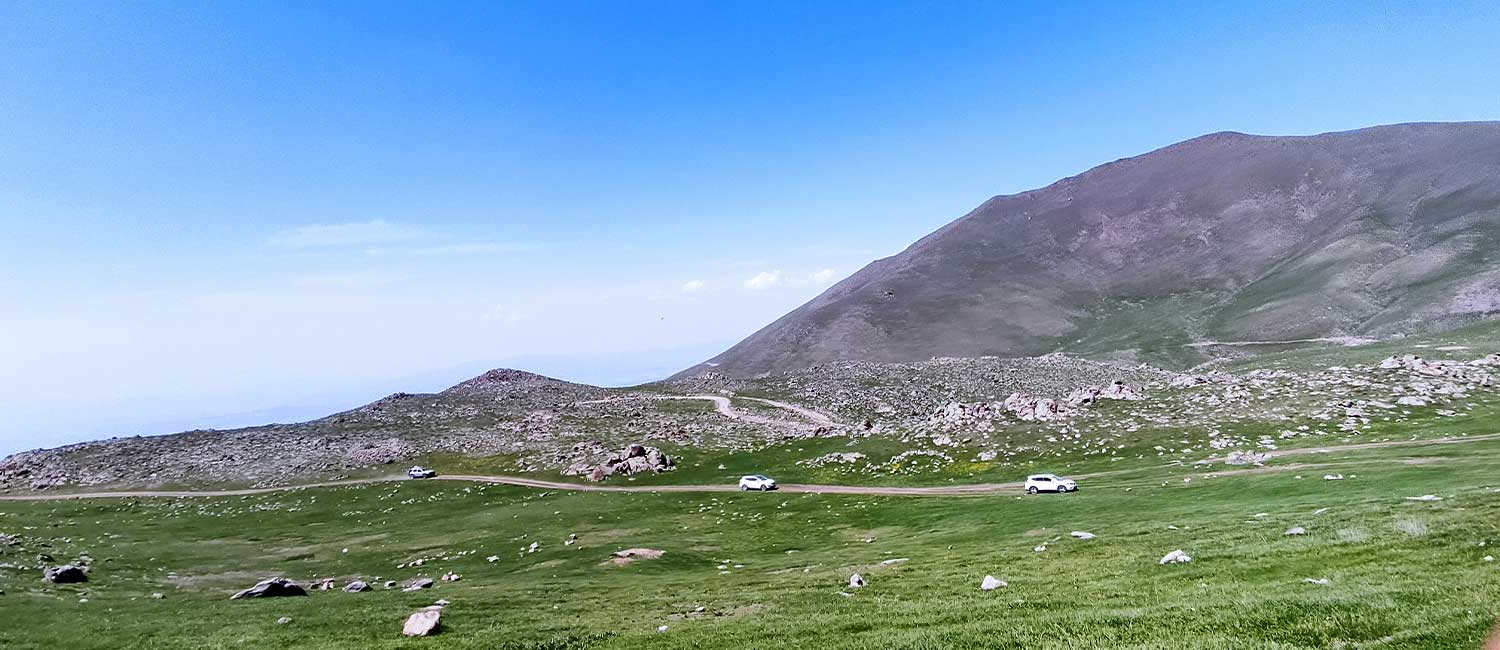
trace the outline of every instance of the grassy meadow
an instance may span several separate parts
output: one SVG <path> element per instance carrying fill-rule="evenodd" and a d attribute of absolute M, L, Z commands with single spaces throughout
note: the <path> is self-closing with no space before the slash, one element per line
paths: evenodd
<path fill-rule="evenodd" d="M 1081 493 L 1061 496 L 905 497 L 793 494 L 570 493 L 444 482 L 402 482 L 230 498 L 0 502 L 0 531 L 22 536 L 22 547 L 0 547 L 0 565 L 31 565 L 43 551 L 62 562 L 87 553 L 93 560 L 90 583 L 73 586 L 44 585 L 39 570 L 0 568 L 0 648 L 19 649 L 314 647 L 319 648 L 1230 648 L 1476 648 L 1493 622 L 1500 599 L 1500 565 L 1483 560 L 1500 540 L 1500 440 L 1455 445 L 1364 450 L 1286 458 L 1257 473 L 1214 476 L 1176 466 L 1085 481 Z M 310 597 L 230 602 L 232 592 L 275 575 L 373 582 L 373 593 L 314 592 Z M 399 633 L 404 616 L 439 599 L 449 600 L 441 635 L 404 640 Z M 381 581 L 439 576 L 450 570 L 463 577 L 413 594 L 380 587 Z M 618 567 L 607 563 L 611 552 L 632 546 L 665 550 L 665 557 Z M 1161 566 L 1158 559 L 1178 548 L 1195 558 L 1188 564 Z M 1010 584 L 989 593 L 978 588 L 985 574 Z M 858 571 L 870 585 L 852 590 L 846 580 Z M 1074 529 L 1098 535 L 1087 542 L 1068 536 Z M 1429 503 L 1406 500 L 1427 493 L 1443 498 Z M 1282 534 L 1294 525 L 1307 528 L 1304 537 Z"/>

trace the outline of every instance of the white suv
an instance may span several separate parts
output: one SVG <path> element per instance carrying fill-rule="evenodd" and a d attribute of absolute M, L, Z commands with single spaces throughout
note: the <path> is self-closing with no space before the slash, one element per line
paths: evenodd
<path fill-rule="evenodd" d="M 738 486 L 742 491 L 755 490 L 765 491 L 777 489 L 777 485 L 775 480 L 763 475 L 748 475 L 742 477 L 739 481 Z"/>
<path fill-rule="evenodd" d="M 410 468 L 407 473 L 410 478 L 419 479 L 432 478 L 436 476 L 436 471 L 419 466 L 415 466 Z"/>
<path fill-rule="evenodd" d="M 1036 494 L 1040 492 L 1048 492 L 1063 493 L 1077 491 L 1078 487 L 1075 481 L 1052 474 L 1040 474 L 1028 476 L 1025 482 L 1025 489 L 1030 494 Z"/>

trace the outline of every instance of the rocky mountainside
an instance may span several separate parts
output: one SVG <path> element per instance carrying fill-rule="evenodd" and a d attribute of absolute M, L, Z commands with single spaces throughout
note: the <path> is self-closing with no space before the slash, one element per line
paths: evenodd
<path fill-rule="evenodd" d="M 1178 366 L 1205 361 L 1213 349 L 1193 342 L 1276 340 L 1352 335 L 1381 336 L 1448 328 L 1500 310 L 1500 122 L 1397 125 L 1303 137 L 1275 137 L 1228 133 L 1208 135 L 1102 166 L 1035 191 L 994 198 L 895 256 L 877 261 L 713 359 L 678 376 L 710 371 L 730 376 L 750 376 L 834 361 L 909 362 L 941 356 L 1026 356 L 1061 351 Z"/>
<path fill-rule="evenodd" d="M 196 430 L 169 435 L 120 438 L 21 453 L 0 460 L 0 491 L 98 485 L 170 486 L 183 484 L 228 483 L 261 486 L 342 478 L 361 470 L 443 454 L 473 456 L 514 455 L 517 469 L 601 461 L 626 443 L 667 438 L 696 441 L 702 436 L 735 440 L 754 433 L 724 423 L 706 406 L 699 412 L 661 413 L 645 408 L 634 393 L 567 382 L 521 371 L 498 368 L 435 394 L 396 393 L 361 407 L 308 422 L 268 425 L 230 430 Z"/>

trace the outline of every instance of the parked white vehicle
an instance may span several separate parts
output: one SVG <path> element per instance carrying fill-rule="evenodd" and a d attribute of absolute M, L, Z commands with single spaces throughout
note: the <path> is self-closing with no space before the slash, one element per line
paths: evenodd
<path fill-rule="evenodd" d="M 1052 474 L 1039 474 L 1028 476 L 1025 482 L 1025 489 L 1030 494 L 1036 494 L 1042 492 L 1064 493 L 1077 491 L 1078 487 L 1075 481 Z"/>
<path fill-rule="evenodd" d="M 741 491 L 756 490 L 765 491 L 777 489 L 777 485 L 774 479 L 761 475 L 749 475 L 741 477 L 738 484 Z"/>
<path fill-rule="evenodd" d="M 420 466 L 414 466 L 407 471 L 409 478 L 418 479 L 431 478 L 436 476 L 437 474 L 435 470 L 424 468 Z"/>

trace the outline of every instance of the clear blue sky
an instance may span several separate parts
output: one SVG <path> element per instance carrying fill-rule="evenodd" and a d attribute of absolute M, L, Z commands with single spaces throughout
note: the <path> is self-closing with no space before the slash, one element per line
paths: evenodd
<path fill-rule="evenodd" d="M 398 3 L 17 2 L 0 0 L 0 452 L 90 438 L 315 415 L 398 390 L 432 390 L 492 365 L 509 362 L 584 380 L 620 383 L 654 378 L 715 353 L 877 257 L 888 255 L 995 195 L 1031 189 L 1098 164 L 1217 130 L 1299 135 L 1400 121 L 1500 119 L 1500 10 L 1495 3 L 804 3 Z"/>

